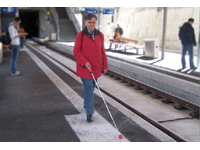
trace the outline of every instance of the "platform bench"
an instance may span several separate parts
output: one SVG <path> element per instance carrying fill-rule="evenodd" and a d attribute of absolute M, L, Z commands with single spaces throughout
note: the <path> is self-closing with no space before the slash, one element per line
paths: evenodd
<path fill-rule="evenodd" d="M 112 44 L 116 45 L 114 47 L 116 48 L 114 48 L 116 51 L 117 46 L 122 45 L 120 46 L 124 46 L 124 52 L 126 52 L 127 48 L 128 47 L 132 47 L 130 48 L 136 49 L 136 53 L 138 54 L 139 49 L 142 49 L 143 51 L 143 55 L 144 53 L 144 46 L 140 45 L 138 45 L 138 41 L 133 39 L 124 38 L 120 37 L 116 37 L 116 39 L 114 40 L 110 40 L 110 45 L 109 49 L 111 50 L 112 46 Z"/>

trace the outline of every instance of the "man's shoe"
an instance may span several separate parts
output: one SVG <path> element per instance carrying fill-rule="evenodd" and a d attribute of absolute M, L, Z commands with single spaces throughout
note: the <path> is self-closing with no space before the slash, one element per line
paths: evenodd
<path fill-rule="evenodd" d="M 182 67 L 182 70 L 186 68 L 187 67 Z"/>
<path fill-rule="evenodd" d="M 87 115 L 87 120 L 90 124 L 93 120 L 93 115 Z"/>
<path fill-rule="evenodd" d="M 15 72 L 17 73 L 12 74 L 10 74 L 14 76 L 18 76 L 22 73 L 19 71 Z"/>
<path fill-rule="evenodd" d="M 189 68 L 195 70 L 198 68 L 194 66 L 194 67 Z"/>

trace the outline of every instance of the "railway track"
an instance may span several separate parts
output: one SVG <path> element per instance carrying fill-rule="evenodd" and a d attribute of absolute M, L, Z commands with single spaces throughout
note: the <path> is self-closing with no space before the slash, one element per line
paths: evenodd
<path fill-rule="evenodd" d="M 179 109 L 187 108 L 187 109 L 191 110 L 191 111 L 190 115 L 195 118 L 199 118 L 199 106 L 196 105 L 185 100 L 179 98 L 175 96 L 171 95 L 168 94 L 163 91 L 161 91 L 143 83 L 132 79 L 123 75 L 112 71 L 113 70 L 108 70 L 107 76 L 108 75 L 112 76 L 110 77 L 115 77 L 115 79 L 120 80 L 130 86 L 134 86 L 135 89 L 144 91 L 144 93 L 152 93 L 154 97 L 160 97 L 164 100 L 161 100 L 166 103 L 176 103 L 176 107 Z M 185 142 L 187 140 L 180 136 L 176 134 L 176 133 L 162 125 L 161 123 L 151 118 L 139 111 L 122 100 L 116 97 L 107 91 L 101 88 L 100 88 L 102 92 L 110 97 L 119 103 L 142 118 L 168 135 L 177 141 Z M 67 57 L 75 61 L 74 56 L 70 54 L 68 54 L 57 49 L 52 49 L 51 47 L 47 47 L 50 49 Z M 75 74 L 76 74 L 76 72 L 65 65 L 62 64 L 62 63 L 55 59 L 53 57 L 43 52 L 46 55 L 48 55 L 48 57 L 51 57 L 52 59 L 60 64 Z M 26 44 L 27 47 L 31 48 L 29 44 Z M 31 45 L 34 46 L 38 46 L 36 45 Z"/>
<path fill-rule="evenodd" d="M 168 103 L 176 103 L 175 108 L 180 110 L 184 109 L 188 109 L 191 111 L 190 116 L 194 118 L 200 118 L 200 113 L 199 115 L 200 110 L 200 106 L 197 105 L 186 100 L 170 94 L 155 88 L 151 86 L 136 80 L 118 73 L 111 70 L 108 70 L 107 75 L 109 75 L 117 80 L 121 80 L 121 82 L 125 83 L 129 86 L 135 86 L 133 87 L 137 90 L 142 90 L 144 94 L 149 94 L 151 93 L 153 98 L 158 98 L 162 99 L 162 102 L 167 104 Z M 50 48 L 52 50 L 57 52 L 75 61 L 75 59 L 73 55 L 66 53 L 56 49 L 52 49 L 51 47 L 47 47 Z"/>

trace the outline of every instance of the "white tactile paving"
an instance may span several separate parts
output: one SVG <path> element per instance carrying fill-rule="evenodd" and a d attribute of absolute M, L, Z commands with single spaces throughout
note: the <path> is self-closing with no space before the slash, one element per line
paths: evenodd
<path fill-rule="evenodd" d="M 122 140 L 118 137 L 120 133 L 98 113 L 95 113 L 94 116 L 94 120 L 92 123 L 88 123 L 86 120 L 85 112 L 80 114 L 76 115 L 71 115 L 65 116 L 66 119 L 74 130 L 81 141 L 86 142 L 90 141 L 91 142 L 127 142 L 128 140 L 123 136 Z"/>

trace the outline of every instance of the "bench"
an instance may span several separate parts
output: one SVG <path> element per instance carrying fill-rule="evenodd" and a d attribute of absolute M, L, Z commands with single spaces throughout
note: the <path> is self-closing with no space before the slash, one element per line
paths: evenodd
<path fill-rule="evenodd" d="M 116 39 L 114 40 L 110 40 L 110 48 L 109 48 L 111 51 L 112 45 L 113 43 L 115 46 L 115 51 L 117 47 L 117 46 L 122 45 L 120 46 L 124 46 L 124 52 L 126 52 L 127 48 L 128 47 L 132 47 L 130 48 L 136 49 L 136 53 L 138 54 L 139 49 L 143 49 L 143 55 L 144 53 L 144 46 L 138 45 L 138 41 L 133 39 L 131 39 L 120 37 L 116 37 Z"/>

